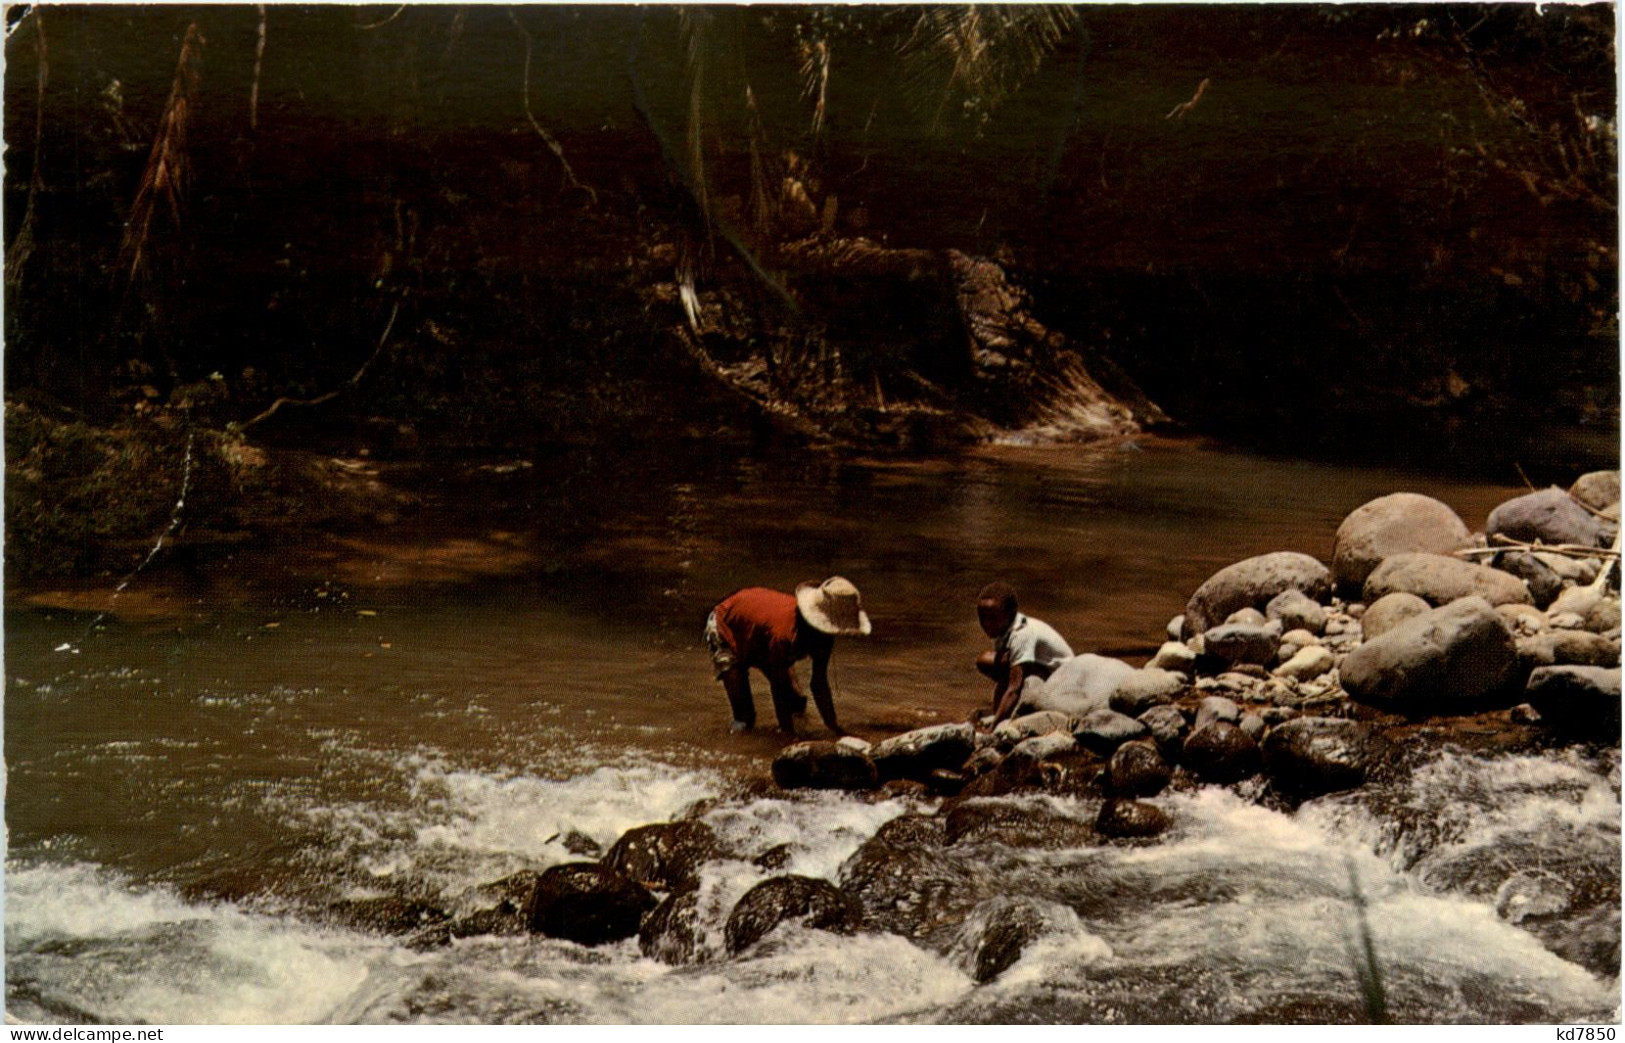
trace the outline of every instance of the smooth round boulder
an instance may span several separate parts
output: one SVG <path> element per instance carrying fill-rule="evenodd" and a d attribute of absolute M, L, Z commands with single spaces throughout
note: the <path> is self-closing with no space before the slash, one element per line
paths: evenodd
<path fill-rule="evenodd" d="M 1224 620 L 1224 624 L 1241 624 L 1253 626 L 1262 626 L 1268 621 L 1264 613 L 1253 607 L 1248 606 L 1231 613 Z"/>
<path fill-rule="evenodd" d="M 1047 680 L 1023 690 L 1022 707 L 1030 711 L 1052 710 L 1080 718 L 1093 711 L 1108 708 L 1111 694 L 1135 672 L 1136 668 L 1122 660 L 1090 653 L 1083 653 L 1065 660 L 1056 667 Z"/>
<path fill-rule="evenodd" d="M 1208 629 L 1203 636 L 1206 653 L 1232 664 L 1265 664 L 1273 659 L 1279 646 L 1282 632 L 1281 625 L 1279 621 L 1265 625 L 1242 623 L 1228 623 Z"/>
<path fill-rule="evenodd" d="M 1620 470 L 1594 471 L 1581 476 L 1573 483 L 1568 491 L 1570 495 L 1584 504 L 1596 510 L 1600 511 L 1620 502 L 1621 496 Z"/>
<path fill-rule="evenodd" d="M 730 913 L 724 928 L 725 945 L 729 955 L 737 955 L 787 921 L 797 922 L 807 927 L 839 933 L 850 933 L 860 924 L 861 912 L 853 900 L 827 880 L 795 875 L 785 875 L 763 881 L 745 893 Z"/>
<path fill-rule="evenodd" d="M 1185 613 L 1186 634 L 1199 634 L 1220 623 L 1237 610 L 1248 607 L 1261 609 L 1284 590 L 1295 589 L 1318 602 L 1323 601 L 1331 594 L 1332 574 L 1322 563 L 1308 555 L 1296 552 L 1280 551 L 1248 558 L 1225 567 L 1201 584 L 1188 602 Z"/>
<path fill-rule="evenodd" d="M 1182 642 L 1168 641 L 1162 645 L 1146 666 L 1181 674 L 1188 675 L 1194 672 L 1197 659 L 1196 653 Z"/>
<path fill-rule="evenodd" d="M 1149 666 L 1138 670 L 1123 681 L 1108 699 L 1109 709 L 1130 716 L 1137 716 L 1153 706 L 1169 703 L 1183 693 L 1188 686 L 1187 677 L 1167 670 Z"/>
<path fill-rule="evenodd" d="M 1068 715 L 1055 711 L 1040 711 L 1008 719 L 1000 723 L 992 729 L 993 745 L 1006 751 L 1025 739 L 1060 731 L 1070 732 L 1073 719 Z"/>
<path fill-rule="evenodd" d="M 643 914 L 655 906 L 657 901 L 651 892 L 619 870 L 597 863 L 568 863 L 551 867 L 540 875 L 524 914 L 530 932 L 594 947 L 637 935 Z"/>
<path fill-rule="evenodd" d="M 793 744 L 782 750 L 772 763 L 771 770 L 774 781 L 783 789 L 808 788 L 817 789 L 862 790 L 877 788 L 880 782 L 877 767 L 866 752 L 823 739 Z"/>
<path fill-rule="evenodd" d="M 867 751 L 881 781 L 904 778 L 924 779 L 937 769 L 958 769 L 975 750 L 975 727 L 968 723 L 950 723 L 917 729 L 883 740 Z"/>
<path fill-rule="evenodd" d="M 1193 730 L 1200 730 L 1214 722 L 1239 723 L 1242 711 L 1236 702 L 1225 696 L 1212 695 L 1202 698 L 1199 702 L 1193 726 Z"/>
<path fill-rule="evenodd" d="M 1001 800 L 970 799 L 955 805 L 943 815 L 947 844 L 956 845 L 990 842 L 1021 848 L 1057 850 L 1081 846 L 1092 840 L 1092 830 L 1088 823 L 1049 806 Z"/>
<path fill-rule="evenodd" d="M 1620 667 L 1552 666 L 1538 668 L 1531 672 L 1525 695 L 1527 701 L 1539 713 L 1541 722 L 1562 730 L 1582 733 L 1591 738 L 1619 742 L 1621 723 L 1621 671 Z"/>
<path fill-rule="evenodd" d="M 1484 532 L 1492 538 L 1498 535 L 1525 542 L 1540 542 L 1548 545 L 1571 544 L 1592 547 L 1608 546 L 1618 528 L 1594 515 L 1563 489 L 1551 487 L 1505 501 L 1490 512 Z"/>
<path fill-rule="evenodd" d="M 1342 687 L 1360 702 L 1401 710 L 1426 709 L 1477 700 L 1505 686 L 1518 663 L 1516 643 L 1503 617 L 1482 598 L 1469 597 L 1407 620 L 1376 638 L 1366 641 L 1344 658 L 1339 670 Z"/>
<path fill-rule="evenodd" d="M 1102 755 L 1109 755 L 1121 744 L 1148 735 L 1147 727 L 1135 718 L 1107 709 L 1095 711 L 1080 718 L 1074 728 L 1073 735 L 1078 745 Z"/>
<path fill-rule="evenodd" d="M 1555 665 L 1618 666 L 1620 662 L 1620 642 L 1583 630 L 1556 630 L 1517 639 L 1519 655 L 1530 668 Z"/>
<path fill-rule="evenodd" d="M 1201 781 L 1223 784 L 1238 782 L 1258 773 L 1262 764 L 1258 743 L 1237 725 L 1222 721 L 1217 721 L 1193 732 L 1183 745 L 1183 762 Z"/>
<path fill-rule="evenodd" d="M 1152 837 L 1161 834 L 1170 826 L 1171 820 L 1167 813 L 1157 806 L 1140 801 L 1131 800 L 1109 799 L 1104 802 L 1096 819 L 1095 828 L 1098 833 L 1106 837 L 1127 839 Z"/>
<path fill-rule="evenodd" d="M 978 983 L 990 982 L 1019 960 L 1025 949 L 1042 936 L 1053 931 L 1056 919 L 1073 925 L 1077 921 L 1064 907 L 1046 908 L 1053 903 L 1042 904 L 1025 897 L 997 896 L 978 904 L 967 919 L 950 948 L 950 955 Z"/>
<path fill-rule="evenodd" d="M 1368 605 L 1390 594 L 1401 592 L 1414 594 L 1436 607 L 1468 597 L 1480 597 L 1492 606 L 1511 603 L 1532 604 L 1533 600 L 1527 585 L 1521 579 L 1499 570 L 1453 557 L 1426 553 L 1405 553 L 1389 557 L 1376 567 L 1366 579 L 1364 597 Z"/>
<path fill-rule="evenodd" d="M 1125 743 L 1114 752 L 1108 764 L 1108 790 L 1115 795 L 1131 797 L 1156 795 L 1167 786 L 1172 776 L 1172 770 L 1159 752 L 1154 742 L 1146 740 Z"/>
<path fill-rule="evenodd" d="M 1536 607 L 1546 607 L 1564 590 L 1564 581 L 1557 571 L 1536 555 L 1522 551 L 1499 554 L 1491 563 L 1493 567 L 1523 580 L 1529 589 L 1533 603 Z"/>
<path fill-rule="evenodd" d="M 1449 506 L 1433 498 L 1410 492 L 1398 492 L 1372 500 L 1352 511 L 1339 526 L 1333 544 L 1333 570 L 1338 585 L 1346 589 L 1360 589 L 1369 575 L 1383 560 L 1396 554 L 1411 552 L 1447 554 L 1465 545 L 1470 537 L 1467 527 Z"/>
<path fill-rule="evenodd" d="M 1279 621 L 1285 631 L 1303 630 L 1315 635 L 1323 634 L 1328 619 L 1326 608 L 1296 589 L 1289 589 L 1276 596 L 1265 607 L 1266 620 Z"/>
<path fill-rule="evenodd" d="M 637 827 L 627 832 L 613 844 L 602 860 L 603 864 L 620 871 L 647 888 L 664 891 L 697 887 L 700 867 L 716 853 L 717 840 L 714 832 L 701 822 L 680 821 Z"/>
<path fill-rule="evenodd" d="M 1380 636 L 1406 620 L 1425 613 L 1433 607 L 1420 596 L 1407 592 L 1396 592 L 1385 595 L 1369 605 L 1360 622 L 1365 640 L 1370 640 Z"/>
<path fill-rule="evenodd" d="M 1378 742 L 1372 729 L 1356 721 L 1322 717 L 1299 717 L 1275 726 L 1264 739 L 1261 751 L 1265 770 L 1281 790 L 1300 796 L 1311 796 L 1358 787 L 1364 783 L 1379 754 Z"/>

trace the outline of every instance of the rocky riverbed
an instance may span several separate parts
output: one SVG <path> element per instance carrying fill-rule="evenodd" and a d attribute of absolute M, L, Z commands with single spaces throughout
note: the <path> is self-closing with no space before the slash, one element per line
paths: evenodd
<path fill-rule="evenodd" d="M 1045 681 L 1030 680 L 1014 719 L 924 727 L 871 744 L 855 737 L 788 745 L 747 799 L 838 789 L 859 805 L 907 806 L 826 873 L 793 872 L 791 847 L 745 843 L 712 827 L 722 803 L 702 801 L 677 820 L 635 827 L 606 849 L 579 837 L 580 860 L 510 877 L 482 889 L 453 911 L 381 907 L 335 911 L 343 919 L 408 934 L 422 952 L 481 936 L 538 934 L 594 947 L 636 937 L 643 956 L 671 965 L 703 965 L 770 952 L 781 930 L 894 935 L 953 963 L 974 982 L 996 981 L 1036 948 L 1078 935 L 1079 915 L 1111 920 L 1142 904 L 1211 900 L 1218 880 L 1159 883 L 1156 874 L 1115 873 L 1109 885 L 1063 869 L 1078 853 L 1117 847 L 1153 854 L 1171 835 L 1189 838 L 1204 807 L 1229 820 L 1248 804 L 1269 812 L 1363 822 L 1372 849 L 1394 866 L 1486 906 L 1560 958 L 1605 979 L 1619 975 L 1619 841 L 1586 825 L 1572 851 L 1502 825 L 1509 841 L 1494 858 L 1448 852 L 1479 821 L 1542 786 L 1532 765 L 1583 766 L 1618 797 L 1620 724 L 1619 473 L 1602 472 L 1502 503 L 1475 533 L 1443 502 L 1399 491 L 1353 510 L 1331 537 L 1330 564 L 1297 552 L 1266 553 L 1224 567 L 1196 589 L 1144 666 L 1090 653 L 1073 657 Z M 1359 990 L 1287 997 L 1243 1016 L 1312 1021 L 1439 1016 L 1427 999 L 1361 976 Z M 1071 1012 L 1021 1008 L 1037 1019 L 1104 1016 L 1094 1005 Z M 717 866 L 745 866 L 748 886 L 719 886 Z M 955 1012 L 954 1019 L 1011 1019 L 1011 1008 Z M 1524 778 L 1509 789 L 1493 780 L 1501 764 Z M 1363 910 L 1362 886 L 1350 861 L 1351 900 Z"/>

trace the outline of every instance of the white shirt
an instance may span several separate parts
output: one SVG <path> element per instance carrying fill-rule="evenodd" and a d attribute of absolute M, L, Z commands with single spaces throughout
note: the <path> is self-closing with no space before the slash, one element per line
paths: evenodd
<path fill-rule="evenodd" d="M 1055 629 L 1040 620 L 1032 618 L 1018 612 L 1009 630 L 994 642 L 995 653 L 1001 656 L 1008 651 L 1010 666 L 1023 666 L 1036 663 L 1051 671 L 1061 662 L 1072 657 L 1074 653 L 1067 643 Z"/>

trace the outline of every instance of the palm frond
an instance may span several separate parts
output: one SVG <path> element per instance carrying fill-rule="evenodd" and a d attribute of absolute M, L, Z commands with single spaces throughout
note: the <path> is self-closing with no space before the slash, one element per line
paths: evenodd
<path fill-rule="evenodd" d="M 181 48 L 173 83 L 126 226 L 119 267 L 133 284 L 141 269 L 156 215 L 161 204 L 169 212 L 171 222 L 178 227 L 181 222 L 185 191 L 190 175 L 187 134 L 200 83 L 202 54 L 205 41 L 200 25 L 194 21 L 188 25 Z"/>
<path fill-rule="evenodd" d="M 905 62 L 906 89 L 917 108 L 932 110 L 932 125 L 941 128 L 956 100 L 966 109 L 989 112 L 1011 96 L 1077 26 L 1077 16 L 1071 7 L 1051 5 L 956 5 L 924 7 L 900 50 Z"/>

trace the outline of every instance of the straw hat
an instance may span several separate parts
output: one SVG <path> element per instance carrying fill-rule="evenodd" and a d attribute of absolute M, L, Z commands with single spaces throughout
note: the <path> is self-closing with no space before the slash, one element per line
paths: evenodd
<path fill-rule="evenodd" d="M 862 610 L 859 592 L 851 582 L 837 575 L 826 580 L 822 584 L 804 583 L 797 586 L 795 594 L 800 612 L 816 630 L 833 635 L 868 635 L 871 631 L 870 620 Z"/>

